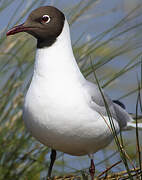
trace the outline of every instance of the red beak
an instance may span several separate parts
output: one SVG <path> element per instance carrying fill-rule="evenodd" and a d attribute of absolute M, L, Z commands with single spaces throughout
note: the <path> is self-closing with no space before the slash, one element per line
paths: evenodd
<path fill-rule="evenodd" d="M 24 24 L 23 24 L 16 26 L 9 30 L 6 34 L 7 36 L 16 34 L 16 33 L 28 31 L 30 28 L 26 27 L 24 27 Z"/>

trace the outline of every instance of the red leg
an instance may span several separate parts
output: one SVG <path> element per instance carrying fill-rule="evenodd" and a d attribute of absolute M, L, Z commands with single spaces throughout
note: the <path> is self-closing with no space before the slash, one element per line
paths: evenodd
<path fill-rule="evenodd" d="M 91 180 L 94 180 L 95 168 L 94 162 L 92 158 L 91 160 L 91 164 L 89 170 L 89 172 L 91 176 Z"/>

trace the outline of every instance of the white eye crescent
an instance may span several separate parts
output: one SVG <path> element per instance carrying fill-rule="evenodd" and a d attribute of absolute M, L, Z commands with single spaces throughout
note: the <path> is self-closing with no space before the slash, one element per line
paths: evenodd
<path fill-rule="evenodd" d="M 41 19 L 41 22 L 45 24 L 49 23 L 51 19 L 49 15 L 43 15 Z"/>

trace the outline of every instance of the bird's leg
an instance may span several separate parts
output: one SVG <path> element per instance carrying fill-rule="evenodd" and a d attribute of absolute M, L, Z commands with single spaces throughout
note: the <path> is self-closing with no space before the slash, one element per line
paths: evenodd
<path fill-rule="evenodd" d="M 51 151 L 50 160 L 50 165 L 48 171 L 48 178 L 52 177 L 51 176 L 53 166 L 56 159 L 56 150 L 52 149 Z"/>
<path fill-rule="evenodd" d="M 93 157 L 93 155 L 89 155 L 91 162 L 89 170 L 89 172 L 91 176 L 91 180 L 94 180 L 95 168 Z"/>

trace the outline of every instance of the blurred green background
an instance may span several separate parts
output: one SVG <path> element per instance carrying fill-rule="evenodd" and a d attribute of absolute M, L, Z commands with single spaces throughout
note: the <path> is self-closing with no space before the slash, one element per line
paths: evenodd
<path fill-rule="evenodd" d="M 0 180 L 19 180 L 30 179 L 28 180 L 42 179 L 46 176 L 49 163 L 49 155 L 50 149 L 42 145 L 29 135 L 23 123 L 22 116 L 22 110 L 23 100 L 32 76 L 33 66 L 36 44 L 35 39 L 28 34 L 22 33 L 6 38 L 6 32 L 10 27 L 23 22 L 31 11 L 36 8 L 43 5 L 54 5 L 65 13 L 70 24 L 72 41 L 74 53 L 81 70 L 86 78 L 94 82 L 95 80 L 90 63 L 90 58 L 92 59 L 94 68 L 97 74 L 100 84 L 112 99 L 120 99 L 127 107 L 128 112 L 136 113 L 136 105 L 138 93 L 138 87 L 141 83 L 142 35 L 142 0 L 83 0 L 71 0 L 73 1 L 57 0 L 46 1 L 44 0 L 1 0 L 0 3 L 0 59 Z M 59 152 L 53 173 L 54 175 L 58 175 L 70 173 L 75 173 L 80 174 L 82 170 L 86 172 L 89 165 L 89 161 L 87 156 L 81 157 L 73 157 Z M 112 164 L 120 160 L 120 157 L 114 142 L 105 149 L 96 153 L 95 156 L 96 172 L 100 173 Z M 136 145 L 136 132 L 133 130 L 123 133 L 124 142 L 126 150 L 134 165 L 138 164 Z M 117 172 L 125 169 L 124 164 L 119 164 L 110 171 Z M 138 113 L 141 114 L 141 105 L 138 109 Z M 142 137 L 142 133 L 140 130 L 139 137 Z M 131 162 L 129 167 L 132 167 Z"/>

